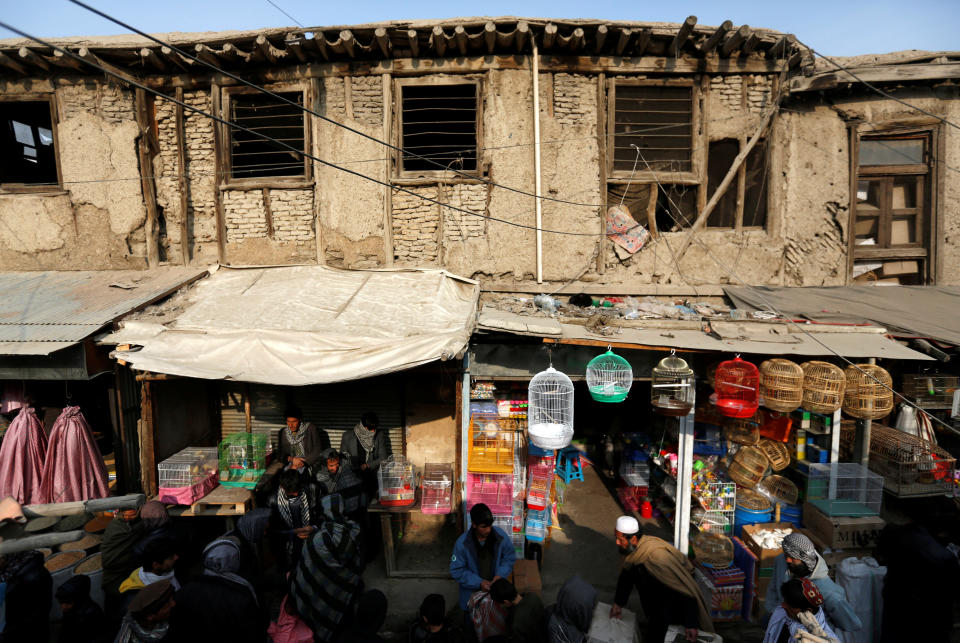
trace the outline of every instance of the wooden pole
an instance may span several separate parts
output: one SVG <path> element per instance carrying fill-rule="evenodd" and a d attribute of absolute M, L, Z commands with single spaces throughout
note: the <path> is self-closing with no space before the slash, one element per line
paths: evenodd
<path fill-rule="evenodd" d="M 86 532 L 82 530 L 75 530 L 66 532 L 56 532 L 5 540 L 0 543 L 0 555 L 4 555 L 37 549 L 40 548 L 57 546 L 62 544 L 79 540 L 85 536 Z"/>
<path fill-rule="evenodd" d="M 676 254 L 676 262 L 680 261 L 697 231 L 704 227 L 711 212 L 715 208 L 738 173 L 740 167 L 757 143 L 773 115 L 778 109 L 778 105 L 774 104 L 767 111 L 762 118 L 760 123 L 753 135 L 734 160 L 726 175 L 705 207 L 699 214 L 679 248 Z"/>
<path fill-rule="evenodd" d="M 183 87 L 177 87 L 175 97 L 178 102 L 175 115 L 177 136 L 178 168 L 178 187 L 180 195 L 180 227 L 182 263 L 187 266 L 190 262 L 189 230 L 188 223 L 189 199 L 188 191 L 184 111 L 182 104 L 183 99 Z"/>
<path fill-rule="evenodd" d="M 147 266 L 151 268 L 159 266 L 158 221 L 158 216 L 155 185 L 152 178 L 153 172 L 152 156 L 150 150 L 149 139 L 152 133 L 152 126 L 149 112 L 150 108 L 145 90 L 136 88 L 135 97 L 136 117 L 140 132 L 137 141 L 137 150 L 138 154 L 142 194 L 146 211 L 145 234 Z"/>
<path fill-rule="evenodd" d="M 227 165 L 226 155 L 230 153 L 224 143 L 230 140 L 230 133 L 225 126 L 219 123 L 214 123 L 214 130 L 215 164 L 214 189 L 213 191 L 216 221 L 216 233 L 218 257 L 218 264 L 227 265 L 226 252 L 226 235 L 225 216 L 221 186 L 225 178 L 224 172 Z M 214 115 L 222 117 L 221 108 L 221 89 L 218 83 L 211 83 L 210 89 L 212 104 L 212 111 Z"/>
<path fill-rule="evenodd" d="M 143 492 L 151 497 L 157 494 L 155 437 L 155 417 L 151 383 L 148 379 L 142 383 L 141 404 L 140 441 L 141 476 Z"/>
<path fill-rule="evenodd" d="M 393 267 L 394 261 L 394 245 L 392 223 L 392 188 L 387 186 L 384 198 L 384 266 L 388 268 Z M 382 75 L 383 115 L 383 140 L 393 143 L 393 96 L 392 75 L 388 73 Z M 385 155 L 383 180 L 389 184 L 392 178 L 392 155 L 389 149 Z"/>
<path fill-rule="evenodd" d="M 22 509 L 24 516 L 28 518 L 51 516 L 58 516 L 80 515 L 88 512 L 93 513 L 108 511 L 131 509 L 136 509 L 144 504 L 146 497 L 141 493 L 80 501 L 56 503 L 24 505 Z"/>

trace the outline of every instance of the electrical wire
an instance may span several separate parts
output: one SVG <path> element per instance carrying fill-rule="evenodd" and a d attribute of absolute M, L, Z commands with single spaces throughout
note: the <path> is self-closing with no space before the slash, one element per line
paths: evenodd
<path fill-rule="evenodd" d="M 305 28 L 303 24 L 299 22 L 299 21 L 286 11 L 278 5 L 272 0 L 265 0 L 272 6 L 282 13 L 296 24 L 302 28 Z"/>

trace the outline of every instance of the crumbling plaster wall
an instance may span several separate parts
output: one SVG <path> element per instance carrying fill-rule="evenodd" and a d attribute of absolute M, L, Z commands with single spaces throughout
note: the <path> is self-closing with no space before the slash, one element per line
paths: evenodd
<path fill-rule="evenodd" d="M 0 194 L 0 270 L 58 270 L 143 268 L 146 252 L 144 229 L 146 215 L 139 178 L 136 141 L 139 131 L 135 118 L 133 92 L 114 84 L 92 81 L 80 83 L 60 82 L 56 88 L 48 81 L 6 82 L 0 84 L 0 91 L 6 95 L 53 92 L 58 117 L 56 141 L 64 187 L 43 194 Z"/>

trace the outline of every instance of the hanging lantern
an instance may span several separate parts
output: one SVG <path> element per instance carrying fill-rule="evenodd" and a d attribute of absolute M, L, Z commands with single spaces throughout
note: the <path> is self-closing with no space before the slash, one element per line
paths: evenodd
<path fill-rule="evenodd" d="M 737 356 L 735 359 L 722 362 L 717 368 L 715 378 L 716 405 L 721 414 L 729 417 L 740 418 L 750 417 L 757 411 L 759 404 L 759 373 L 757 367 Z"/>
<path fill-rule="evenodd" d="M 671 354 L 662 360 L 652 369 L 651 378 L 651 403 L 655 411 L 663 415 L 674 417 L 686 416 L 693 409 L 694 391 L 694 372 L 682 358 L 676 357 L 675 351 L 671 349 Z"/>
<path fill-rule="evenodd" d="M 777 358 L 764 361 L 760 366 L 760 395 L 766 408 L 783 413 L 789 413 L 799 408 L 802 400 L 804 374 L 800 366 L 789 360 Z"/>
<path fill-rule="evenodd" d="M 884 418 L 893 410 L 892 379 L 888 372 L 881 367 L 870 364 L 849 365 L 844 371 L 846 380 L 843 404 L 843 411 L 852 417 L 871 420 Z"/>
<path fill-rule="evenodd" d="M 633 377 L 632 368 L 628 361 L 612 352 L 610 345 L 607 352 L 594 358 L 586 366 L 586 379 L 589 391 L 594 400 L 607 403 L 622 402 L 626 397 L 632 385 Z"/>
<path fill-rule="evenodd" d="M 556 370 L 552 366 L 536 375 L 531 380 L 528 391 L 528 431 L 531 442 L 538 447 L 546 449 L 559 449 L 569 445 L 573 435 L 573 418 L 574 388 L 572 382 L 568 376 Z"/>
<path fill-rule="evenodd" d="M 802 396 L 802 407 L 806 410 L 823 414 L 831 414 L 841 408 L 843 400 L 846 383 L 845 375 L 840 368 L 827 362 L 819 361 L 807 361 L 801 367 L 804 373 Z"/>

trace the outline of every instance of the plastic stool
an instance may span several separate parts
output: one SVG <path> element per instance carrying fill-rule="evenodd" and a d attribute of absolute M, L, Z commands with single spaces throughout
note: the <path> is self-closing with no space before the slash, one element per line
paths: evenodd
<path fill-rule="evenodd" d="M 557 455 L 556 474 L 567 484 L 574 480 L 584 481 L 584 477 L 580 460 L 580 451 L 576 447 L 568 446 L 558 451 Z"/>

